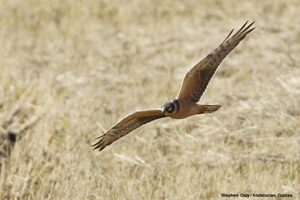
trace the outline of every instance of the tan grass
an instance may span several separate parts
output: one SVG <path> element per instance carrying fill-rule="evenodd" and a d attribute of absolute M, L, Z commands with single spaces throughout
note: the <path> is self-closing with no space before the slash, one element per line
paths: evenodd
<path fill-rule="evenodd" d="M 8 131 L 18 133 L 18 139 L 10 156 L 1 159 L 0 199 L 218 199 L 222 193 L 288 193 L 297 198 L 300 194 L 300 55 L 300 1 L 198 1 L 108 1 L 104 0 L 74 1 L 47 1 L 43 0 L 31 1 L 0 1 L 0 57 L 0 119 L 2 139 Z M 101 152 L 92 151 L 91 145 L 97 137 L 123 116 L 135 110 L 159 107 L 163 102 L 176 96 L 185 73 L 200 59 L 220 43 L 232 28 L 238 28 L 247 20 L 256 21 L 256 28 L 223 63 L 202 99 L 201 103 L 219 103 L 224 106 L 215 114 L 196 116 L 182 120 L 164 119 L 150 123 L 116 142 Z"/>

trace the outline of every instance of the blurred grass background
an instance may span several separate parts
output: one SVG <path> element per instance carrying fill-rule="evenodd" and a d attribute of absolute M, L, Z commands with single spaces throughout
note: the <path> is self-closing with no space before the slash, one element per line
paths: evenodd
<path fill-rule="evenodd" d="M 300 4 L 299 0 L 283 1 L 221 1 L 217 0 L 201 1 L 136 1 L 79 0 L 53 1 L 38 0 L 30 1 L 13 0 L 9 1 L 0 0 L 0 121 L 1 153 L 0 199 L 218 199 L 222 193 L 289 193 L 297 198 L 300 194 L 300 64 L 300 21 L 299 14 Z M 222 108 L 214 114 L 194 116 L 183 120 L 164 119 L 150 123 L 116 142 L 100 153 L 92 150 L 91 145 L 95 139 L 122 117 L 135 110 L 160 107 L 165 101 L 176 97 L 185 73 L 200 59 L 205 56 L 223 40 L 232 28 L 238 29 L 246 20 L 255 21 L 256 28 L 223 63 L 213 79 L 200 103 L 222 103 Z M 8 132 L 18 135 L 16 144 L 6 139 Z"/>

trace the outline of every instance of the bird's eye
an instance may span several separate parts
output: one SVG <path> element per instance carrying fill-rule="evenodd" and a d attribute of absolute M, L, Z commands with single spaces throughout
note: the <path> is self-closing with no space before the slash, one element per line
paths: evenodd
<path fill-rule="evenodd" d="M 169 101 L 163 104 L 162 106 L 162 110 L 163 114 L 169 116 L 177 113 L 179 108 L 180 108 L 180 106 L 178 100 L 173 100 Z"/>
<path fill-rule="evenodd" d="M 174 112 L 175 108 L 175 107 L 174 103 L 170 103 L 167 107 L 166 110 L 169 114 L 170 113 Z"/>

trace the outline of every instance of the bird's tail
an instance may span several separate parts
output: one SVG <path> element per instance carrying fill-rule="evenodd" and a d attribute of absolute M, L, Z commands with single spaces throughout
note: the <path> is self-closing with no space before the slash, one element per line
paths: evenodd
<path fill-rule="evenodd" d="M 212 113 L 220 109 L 221 107 L 221 105 L 201 105 L 204 106 L 206 109 L 204 113 L 206 114 L 207 113 Z"/>

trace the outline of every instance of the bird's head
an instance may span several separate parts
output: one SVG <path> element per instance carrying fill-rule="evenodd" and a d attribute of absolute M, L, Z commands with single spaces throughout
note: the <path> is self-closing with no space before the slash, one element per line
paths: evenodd
<path fill-rule="evenodd" d="M 179 100 L 174 99 L 176 100 L 172 100 L 168 101 L 162 105 L 162 111 L 164 115 L 169 116 L 175 114 L 179 111 L 180 105 L 178 101 Z"/>

